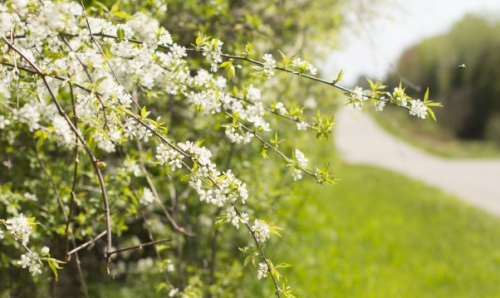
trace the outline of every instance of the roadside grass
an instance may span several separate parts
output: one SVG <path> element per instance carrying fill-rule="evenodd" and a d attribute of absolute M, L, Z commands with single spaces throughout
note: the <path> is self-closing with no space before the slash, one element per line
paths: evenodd
<path fill-rule="evenodd" d="M 450 158 L 500 158 L 500 146 L 494 142 L 482 141 L 466 141 L 458 140 L 432 120 L 424 121 L 415 117 L 409 117 L 406 112 L 399 109 L 392 109 L 389 107 L 382 113 L 371 112 L 371 114 L 374 120 L 384 129 L 391 134 L 429 153 L 443 157 Z"/>
<path fill-rule="evenodd" d="M 455 198 L 429 186 L 401 175 L 375 167 L 343 165 L 338 173 L 342 180 L 338 185 L 324 189 L 313 185 L 308 181 L 301 181 L 293 198 L 284 203 L 276 215 L 277 222 L 287 224 L 280 245 L 273 244 L 269 250 L 275 258 L 294 264 L 292 268 L 281 269 L 295 289 L 294 293 L 300 297 L 377 297 L 384 298 L 423 297 L 444 298 L 455 297 L 500 297 L 500 219 L 469 206 Z"/>

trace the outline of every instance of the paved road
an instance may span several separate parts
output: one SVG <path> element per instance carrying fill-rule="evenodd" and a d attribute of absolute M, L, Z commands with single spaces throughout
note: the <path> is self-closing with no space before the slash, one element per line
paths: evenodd
<path fill-rule="evenodd" d="M 365 113 L 355 111 L 351 108 L 347 107 L 336 114 L 337 127 L 335 134 L 335 142 L 343 160 L 350 163 L 375 165 L 397 171 L 411 177 L 425 182 L 457 196 L 472 204 L 489 212 L 500 216 L 500 160 L 445 159 L 427 154 L 391 136 L 383 130 Z"/>

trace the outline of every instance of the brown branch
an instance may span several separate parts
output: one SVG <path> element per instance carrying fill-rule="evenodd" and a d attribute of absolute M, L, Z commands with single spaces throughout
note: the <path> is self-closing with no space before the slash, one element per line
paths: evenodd
<path fill-rule="evenodd" d="M 161 243 L 167 242 L 173 240 L 171 239 L 162 239 L 164 240 L 159 240 L 141 244 L 133 246 L 131 246 L 119 249 L 110 252 L 106 252 L 108 257 L 114 254 L 119 253 L 125 251 L 136 249 L 142 249 L 142 248 L 147 246 L 154 245 Z"/>
<path fill-rule="evenodd" d="M 81 283 L 82 289 L 86 298 L 90 297 L 89 296 L 88 293 L 88 289 L 84 279 L 83 273 L 81 268 L 81 264 L 78 253 L 76 251 L 75 254 L 75 262 L 77 266 L 77 271 L 78 269 L 79 276 Z M 74 237 L 72 237 L 72 242 L 74 247 L 76 247 L 76 243 L 75 242 Z"/>
<path fill-rule="evenodd" d="M 75 248 L 69 252 L 68 251 L 68 255 L 71 255 L 95 242 L 97 240 L 101 238 L 108 233 L 106 232 L 108 231 L 103 231 L 102 233 L 83 244 Z"/>

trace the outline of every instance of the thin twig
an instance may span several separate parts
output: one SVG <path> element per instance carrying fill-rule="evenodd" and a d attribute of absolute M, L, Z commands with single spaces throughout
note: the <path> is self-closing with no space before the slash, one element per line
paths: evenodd
<path fill-rule="evenodd" d="M 88 241 L 81 245 L 75 248 L 69 252 L 68 251 L 68 255 L 71 255 L 84 248 L 94 243 L 94 242 L 102 237 L 107 234 L 107 231 L 104 231 L 97 236 L 93 238 L 89 241 Z"/>
<path fill-rule="evenodd" d="M 80 280 L 82 284 L 81 285 L 83 289 L 82 289 L 86 298 L 89 298 L 87 285 L 86 285 L 81 267 L 81 263 L 79 257 L 78 252 L 75 251 L 75 262 L 77 266 L 77 269 L 79 273 Z M 75 242 L 74 237 L 72 237 L 72 242 L 74 247 L 76 247 L 76 243 Z"/>
<path fill-rule="evenodd" d="M 185 230 L 184 228 L 179 226 L 165 206 L 161 200 L 159 196 L 155 186 L 142 160 L 142 146 L 138 139 L 136 139 L 139 155 L 139 163 L 142 171 L 146 178 L 146 180 L 153 193 L 155 197 L 155 201 L 161 208 L 167 218 L 174 228 L 175 229 L 180 232 L 186 235 L 191 237 L 196 236 L 190 232 Z"/>
<path fill-rule="evenodd" d="M 142 249 L 142 248 L 147 246 L 154 245 L 161 243 L 167 242 L 173 240 L 169 238 L 170 239 L 166 239 L 154 241 L 137 245 L 133 246 L 131 246 L 115 250 L 107 253 L 108 256 L 125 251 L 136 249 Z"/>
<path fill-rule="evenodd" d="M 75 192 L 78 175 L 79 156 L 79 152 L 78 139 L 75 133 L 75 157 L 74 170 L 72 186 L 70 193 L 70 206 L 69 215 L 66 222 L 65 233 L 66 252 L 66 256 L 68 256 L 68 250 L 69 244 L 68 246 L 69 229 L 71 218 L 72 220 L 74 206 L 74 202 L 76 198 Z M 77 127 L 78 125 L 78 114 L 77 114 L 75 101 L 73 88 L 71 84 L 69 84 L 71 99 L 72 99 L 73 115 L 74 126 Z M 74 238 L 73 241 L 74 243 Z"/>

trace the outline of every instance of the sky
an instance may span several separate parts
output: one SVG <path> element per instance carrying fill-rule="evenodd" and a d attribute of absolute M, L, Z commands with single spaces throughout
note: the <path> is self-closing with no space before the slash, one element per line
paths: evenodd
<path fill-rule="evenodd" d="M 375 80 L 383 80 L 384 76 L 395 63 L 400 54 L 407 48 L 426 38 L 445 33 L 451 28 L 453 24 L 469 13 L 482 14 L 494 14 L 500 17 L 500 0 L 392 0 L 390 5 L 382 6 L 384 15 L 368 22 L 358 21 L 353 14 L 354 24 L 358 25 L 343 33 L 342 41 L 343 47 L 329 55 L 322 68 L 324 74 L 333 74 L 341 70 L 345 71 L 342 84 L 349 87 L 354 87 L 359 76 L 365 76 Z"/>

